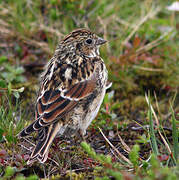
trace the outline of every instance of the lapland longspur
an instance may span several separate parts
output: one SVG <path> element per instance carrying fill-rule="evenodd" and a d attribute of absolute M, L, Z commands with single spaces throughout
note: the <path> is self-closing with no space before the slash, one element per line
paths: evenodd
<path fill-rule="evenodd" d="M 99 47 L 107 41 L 99 37 L 90 31 L 85 29 L 77 29 L 72 32 L 61 41 L 57 47 L 54 54 L 46 68 L 42 76 L 42 79 L 36 105 L 36 114 L 35 121 L 19 133 L 19 137 L 24 137 L 35 131 L 38 131 L 38 142 L 31 154 L 28 164 L 32 163 L 33 161 L 38 160 L 43 163 L 47 160 L 49 148 L 57 134 L 62 135 L 69 132 L 68 136 L 72 136 L 72 132 L 77 133 L 85 134 L 88 127 L 97 114 L 102 103 L 106 91 L 107 85 L 108 73 L 104 62 L 99 53 Z M 74 131 L 69 131 L 70 128 Z"/>

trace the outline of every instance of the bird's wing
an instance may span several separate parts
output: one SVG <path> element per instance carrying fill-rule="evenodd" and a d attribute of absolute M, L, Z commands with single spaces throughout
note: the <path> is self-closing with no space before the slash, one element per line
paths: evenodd
<path fill-rule="evenodd" d="M 88 96 L 93 92 L 95 91 L 96 87 L 97 81 L 95 73 L 93 73 L 88 79 L 80 81 L 70 86 L 66 89 L 63 90 L 59 88 L 54 89 L 52 88 L 47 88 L 44 90 L 42 90 L 37 101 L 36 110 L 37 117 L 35 121 L 30 125 L 22 131 L 18 134 L 22 137 L 28 135 L 34 131 L 36 131 L 54 122 L 58 119 L 61 118 L 69 112 L 74 108 L 76 107 L 80 100 L 81 100 Z"/>
<path fill-rule="evenodd" d="M 35 127 L 38 129 L 38 126 L 42 126 L 48 124 L 52 122 L 58 117 L 58 118 L 62 117 L 76 106 L 80 100 L 86 97 L 92 93 L 95 90 L 96 86 L 96 79 L 94 74 L 94 77 L 90 79 L 79 82 L 71 86 L 67 89 L 66 90 L 56 89 L 55 90 L 51 89 L 47 90 L 43 93 L 38 100 L 37 105 L 37 112 L 40 118 L 39 118 L 38 122 Z"/>

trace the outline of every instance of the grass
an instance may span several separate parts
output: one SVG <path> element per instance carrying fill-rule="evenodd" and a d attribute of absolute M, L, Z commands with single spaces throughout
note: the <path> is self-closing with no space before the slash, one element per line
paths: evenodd
<path fill-rule="evenodd" d="M 173 152 L 174 156 L 173 154 L 174 163 L 177 164 L 178 154 L 179 154 L 178 151 L 178 138 L 176 137 L 178 137 L 177 122 L 176 118 L 175 117 L 173 109 L 171 107 L 172 115 L 172 130 L 173 144 Z"/>
<path fill-rule="evenodd" d="M 178 27 L 179 17 L 177 12 L 168 11 L 166 7 L 175 1 L 134 0 L 115 1 L 105 0 L 101 1 L 67 0 L 33 1 L 27 0 L 0 0 L 0 109 L 0 176 L 4 178 L 25 179 L 30 174 L 36 174 L 32 178 L 82 179 L 86 178 L 99 179 L 109 179 L 113 177 L 117 179 L 176 179 L 179 174 L 178 157 L 178 125 L 179 111 L 178 96 L 179 78 Z M 109 71 L 109 79 L 113 84 L 111 88 L 106 95 L 99 114 L 88 129 L 88 136 L 87 143 L 74 142 L 62 138 L 53 143 L 47 163 L 43 165 L 36 163 L 31 167 L 26 165 L 30 149 L 28 142 L 35 143 L 36 139 L 34 135 L 25 140 L 19 141 L 16 137 L 17 133 L 34 118 L 34 104 L 39 86 L 39 76 L 44 66 L 51 57 L 60 39 L 74 29 L 80 27 L 89 28 L 97 34 L 109 41 L 101 50 L 101 54 Z"/>
<path fill-rule="evenodd" d="M 148 116 L 149 120 L 149 131 L 151 142 L 150 140 L 152 149 L 153 153 L 157 156 L 159 153 L 157 143 L 155 134 L 154 125 L 152 114 L 152 107 L 149 101 L 149 110 L 148 114 L 149 114 Z"/>
<path fill-rule="evenodd" d="M 10 95 L 9 97 L 6 97 L 6 99 L 2 99 L 2 104 L 6 104 L 0 107 L 0 133 L 1 131 L 0 140 L 2 141 L 6 141 L 10 144 L 17 143 L 17 139 L 16 136 L 17 134 L 23 127 L 25 125 L 23 116 L 25 115 L 19 107 L 18 99 L 17 101 L 14 106 L 14 104 L 12 104 L 12 101 Z"/>

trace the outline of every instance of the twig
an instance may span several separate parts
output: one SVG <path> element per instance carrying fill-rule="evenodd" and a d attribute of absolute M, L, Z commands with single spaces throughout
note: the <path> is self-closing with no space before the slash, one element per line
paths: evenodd
<path fill-rule="evenodd" d="M 48 173 L 48 179 L 50 176 L 51 175 L 58 171 L 58 168 L 57 167 L 53 167 Z"/>
<path fill-rule="evenodd" d="M 45 168 L 43 163 L 42 165 L 44 174 L 44 179 L 47 179 Z"/>
<path fill-rule="evenodd" d="M 117 129 L 117 134 L 123 146 L 124 147 L 126 152 L 129 153 L 131 150 L 129 147 L 123 140 L 119 134 L 118 130 Z"/>
<path fill-rule="evenodd" d="M 116 147 L 114 147 L 104 134 L 101 129 L 101 128 L 98 127 L 102 135 L 107 142 L 117 153 L 121 158 L 129 164 L 132 165 L 132 164 L 129 159 L 127 159 L 123 154 L 122 156 L 122 152 L 121 154 Z"/>
<path fill-rule="evenodd" d="M 116 154 L 112 148 L 110 148 L 111 154 L 113 154 L 116 158 L 116 160 L 117 158 L 119 162 L 121 162 L 120 166 L 124 166 L 121 161 L 121 160 Z M 125 165 L 125 167 L 126 167 L 126 166 Z"/>
<path fill-rule="evenodd" d="M 48 159 L 55 163 L 59 168 L 59 163 L 56 163 L 58 162 L 53 159 L 48 157 Z"/>

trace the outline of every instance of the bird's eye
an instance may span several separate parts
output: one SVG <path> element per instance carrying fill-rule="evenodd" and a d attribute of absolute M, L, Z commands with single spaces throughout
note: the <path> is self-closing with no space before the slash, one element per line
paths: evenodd
<path fill-rule="evenodd" d="M 90 38 L 86 40 L 87 45 L 88 44 L 92 44 L 92 38 L 91 40 Z"/>

